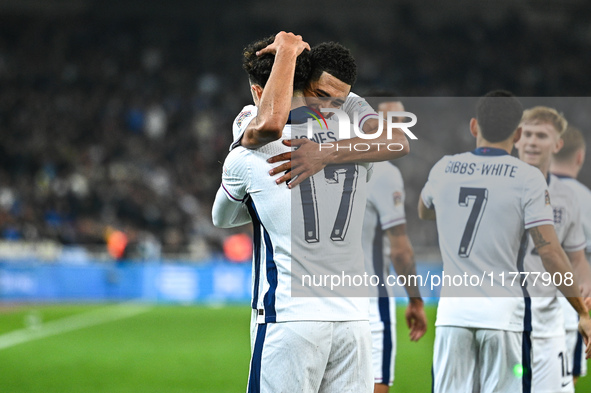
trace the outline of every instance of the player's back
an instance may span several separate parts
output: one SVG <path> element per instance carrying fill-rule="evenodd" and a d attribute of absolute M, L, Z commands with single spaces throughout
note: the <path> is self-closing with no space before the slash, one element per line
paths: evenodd
<path fill-rule="evenodd" d="M 519 284 L 507 285 L 509 275 L 523 270 L 523 254 L 525 243 L 524 231 L 528 228 L 544 224 L 553 224 L 546 185 L 540 171 L 510 155 L 503 150 L 491 148 L 480 148 L 470 152 L 445 157 L 434 166 L 422 196 L 426 207 L 434 205 L 445 274 L 458 277 L 479 277 L 471 280 L 464 278 L 460 285 L 444 281 L 437 320 L 437 325 L 452 325 L 522 331 L 525 308 L 522 288 Z M 477 297 L 473 298 L 450 298 L 450 296 Z"/>
<path fill-rule="evenodd" d="M 294 276 L 306 273 L 311 276 L 308 284 L 316 283 L 314 275 L 348 272 L 352 269 L 363 272 L 361 240 L 361 224 L 365 207 L 365 186 L 367 174 L 367 165 L 350 164 L 337 166 L 329 166 L 291 190 L 284 184 L 277 185 L 275 181 L 279 176 L 272 177 L 267 173 L 276 165 L 267 163 L 268 158 L 290 150 L 281 141 L 295 137 L 297 133 L 306 134 L 306 117 L 301 115 L 302 110 L 296 110 L 291 113 L 290 121 L 284 130 L 282 140 L 273 142 L 254 150 L 237 147 L 230 152 L 224 167 L 224 184 L 231 188 L 228 179 L 235 175 L 236 181 L 242 184 L 243 190 L 236 192 L 235 200 L 245 198 L 253 221 L 254 228 L 253 307 L 258 310 L 258 322 L 276 322 L 298 320 L 313 320 L 334 321 L 367 319 L 367 299 L 337 297 L 324 286 L 314 287 L 309 286 L 293 296 L 292 282 L 301 283 L 301 277 Z M 329 299 L 321 296 L 334 296 Z"/>

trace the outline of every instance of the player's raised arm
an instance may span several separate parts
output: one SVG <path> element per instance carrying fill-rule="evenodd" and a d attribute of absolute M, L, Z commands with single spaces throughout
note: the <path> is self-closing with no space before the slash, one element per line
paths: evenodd
<path fill-rule="evenodd" d="M 301 36 L 297 36 L 292 33 L 280 32 L 276 36 L 274 41 L 269 45 L 259 49 L 251 47 L 246 48 L 244 55 L 244 67 L 249 75 L 253 98 L 258 108 L 257 116 L 247 125 L 241 140 L 242 146 L 252 149 L 257 148 L 280 138 L 289 116 L 294 88 L 293 82 L 298 56 L 304 51 L 310 49 L 309 45 L 303 41 Z M 251 61 L 258 56 L 264 56 L 269 57 L 269 62 L 274 60 L 271 72 L 267 81 L 264 73 L 259 74 L 256 69 L 260 67 L 260 61 Z"/>

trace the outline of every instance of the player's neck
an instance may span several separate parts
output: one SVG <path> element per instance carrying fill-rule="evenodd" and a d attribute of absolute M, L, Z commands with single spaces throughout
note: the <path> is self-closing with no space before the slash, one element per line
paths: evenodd
<path fill-rule="evenodd" d="M 549 162 L 547 163 L 542 163 L 538 166 L 537 167 L 542 173 L 545 179 L 546 177 L 547 179 L 550 169 L 550 164 Z"/>
<path fill-rule="evenodd" d="M 579 169 L 572 165 L 553 162 L 550 167 L 550 172 L 556 175 L 565 176 L 572 177 L 570 178 L 576 179 L 578 175 Z"/>
<path fill-rule="evenodd" d="M 306 104 L 303 91 L 294 91 L 292 100 L 292 104 L 291 108 L 292 110 L 306 105 Z"/>
<path fill-rule="evenodd" d="M 477 141 L 477 148 L 481 148 L 482 147 L 500 149 L 505 150 L 510 155 L 513 147 L 513 142 L 511 141 L 505 141 L 492 143 L 482 138 L 478 138 Z"/>

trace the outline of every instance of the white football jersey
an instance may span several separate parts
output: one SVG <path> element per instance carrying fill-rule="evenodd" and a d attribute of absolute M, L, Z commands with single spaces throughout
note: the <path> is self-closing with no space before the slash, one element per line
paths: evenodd
<path fill-rule="evenodd" d="M 239 146 L 230 152 L 224 164 L 222 186 L 230 198 L 248 204 L 254 227 L 253 284 L 253 308 L 258 310 L 257 323 L 311 320 L 312 321 L 339 321 L 368 320 L 368 298 L 343 296 L 325 285 L 312 286 L 319 281 L 311 279 L 306 287 L 302 287 L 299 275 L 306 274 L 319 278 L 317 275 L 363 273 L 364 269 L 361 242 L 362 221 L 366 202 L 366 184 L 371 164 L 352 164 L 329 166 L 291 190 L 284 184 L 278 185 L 274 182 L 280 175 L 272 177 L 267 173 L 276 165 L 267 163 L 267 158 L 291 150 L 279 140 L 254 150 Z M 306 107 L 291 111 L 289 124 L 285 127 L 282 139 L 297 138 L 299 133 L 306 135 Z M 336 126 L 333 122 L 328 122 L 328 128 Z"/>
<path fill-rule="evenodd" d="M 390 245 L 389 240 L 384 231 L 390 228 L 406 223 L 404 205 L 405 197 L 403 180 L 399 169 L 388 162 L 379 162 L 374 164 L 372 177 L 368 184 L 368 190 L 367 203 L 363 226 L 363 248 L 365 256 L 365 267 L 368 275 L 377 275 L 380 279 L 380 284 L 385 283 L 388 275 L 392 274 L 390 255 Z M 370 288 L 372 298 L 370 302 L 370 321 L 379 321 L 384 319 L 383 312 L 388 312 L 385 308 L 380 311 L 379 302 L 394 302 L 394 295 L 391 285 L 378 286 Z M 387 318 L 390 322 L 395 320 L 395 315 L 388 315 Z M 378 297 L 382 299 L 373 299 Z"/>
<path fill-rule="evenodd" d="M 366 121 L 372 118 L 378 119 L 378 114 L 365 99 L 356 94 L 351 91 L 340 109 L 346 112 L 352 122 L 354 118 L 355 113 L 357 113 L 358 122 L 357 126 L 361 131 Z"/>
<path fill-rule="evenodd" d="M 562 307 L 557 297 L 559 293 L 558 289 L 540 275 L 546 271 L 531 239 L 530 238 L 525 258 L 526 271 L 534 273 L 528 277 L 528 290 L 531 297 L 532 307 L 532 336 L 542 338 L 559 336 L 564 334 L 564 320 Z M 568 252 L 584 249 L 586 244 L 580 221 L 579 207 L 570 190 L 557 176 L 550 175 L 548 179 L 548 185 L 554 216 L 554 225 L 559 240 L 564 250 Z"/>
<path fill-rule="evenodd" d="M 453 277 L 469 277 L 454 283 L 444 281 L 438 308 L 436 326 L 457 326 L 515 331 L 532 330 L 529 321 L 530 313 L 526 290 L 518 284 L 510 285 L 507 280 L 509 273 L 523 271 L 523 256 L 526 240 L 525 229 L 554 222 L 546 183 L 540 171 L 499 149 L 489 148 L 479 148 L 473 151 L 442 158 L 432 169 L 421 195 L 424 205 L 435 208 L 440 247 L 442 255 L 444 274 Z"/>
<path fill-rule="evenodd" d="M 591 190 L 583 184 L 577 180 L 569 177 L 562 176 L 558 176 L 563 183 L 567 185 L 574 194 L 574 196 L 578 203 L 580 211 L 581 222 L 586 240 L 586 251 L 591 254 Z"/>
<path fill-rule="evenodd" d="M 586 252 L 591 254 L 591 190 L 577 180 L 570 177 L 558 176 L 563 183 L 567 185 L 577 200 L 580 211 L 580 218 L 586 240 Z M 578 330 L 578 315 L 565 298 L 561 296 L 559 300 L 563 308 L 564 317 L 566 330 Z"/>
<path fill-rule="evenodd" d="M 361 130 L 366 121 L 371 118 L 379 118 L 374 109 L 361 97 L 356 94 L 351 92 L 347 97 L 341 109 L 347 113 L 352 122 L 356 111 L 358 114 L 358 127 Z M 249 123 L 257 116 L 258 108 L 253 105 L 246 105 L 233 122 L 233 142 L 231 143 L 230 150 L 240 145 L 241 138 Z M 317 143 L 321 143 L 335 141 L 334 133 L 328 135 L 320 130 L 313 139 Z"/>
<path fill-rule="evenodd" d="M 242 110 L 235 119 L 232 124 L 233 142 L 231 143 L 230 150 L 231 150 L 235 147 L 240 145 L 240 141 L 245 130 L 252 120 L 256 117 L 258 112 L 258 108 L 254 105 L 246 105 Z"/>

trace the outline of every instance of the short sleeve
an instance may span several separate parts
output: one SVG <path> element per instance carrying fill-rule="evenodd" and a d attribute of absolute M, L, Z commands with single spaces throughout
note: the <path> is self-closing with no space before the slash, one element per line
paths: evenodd
<path fill-rule="evenodd" d="M 569 216 L 572 216 L 572 219 L 566 233 L 565 239 L 562 245 L 565 251 L 570 252 L 578 251 L 586 248 L 586 240 L 581 220 L 580 207 L 578 202 L 575 198 L 569 207 L 570 209 Z"/>
<path fill-rule="evenodd" d="M 368 203 L 372 204 L 378 213 L 380 220 L 381 226 L 383 230 L 406 223 L 404 205 L 405 197 L 403 180 L 399 170 L 394 166 L 388 163 L 380 164 L 380 170 L 375 173 L 371 183 L 371 189 L 369 190 Z"/>
<path fill-rule="evenodd" d="M 583 231 L 587 241 L 587 252 L 591 254 L 591 190 L 581 183 L 576 180 L 571 180 L 573 181 L 566 184 L 570 186 L 577 197 L 578 205 L 579 205 L 581 221 L 583 229 Z"/>
<path fill-rule="evenodd" d="M 350 119 L 353 121 L 355 112 L 357 113 L 358 119 L 358 126 L 360 130 L 362 130 L 364 123 L 369 119 L 373 118 L 378 119 L 378 114 L 365 99 L 356 94 L 351 92 L 347 97 L 341 109 L 346 112 Z"/>
<path fill-rule="evenodd" d="M 581 209 L 582 209 L 581 213 L 582 217 L 582 224 L 585 236 L 586 236 L 587 244 L 586 252 L 591 253 L 591 198 L 589 198 L 586 205 L 580 205 Z"/>
<path fill-rule="evenodd" d="M 231 150 L 240 145 L 240 141 L 247 127 L 253 119 L 257 116 L 258 109 L 255 105 L 249 105 L 244 107 L 240 113 L 235 119 L 232 126 L 233 138 L 233 142 L 231 143 L 230 150 Z"/>
<path fill-rule="evenodd" d="M 522 204 L 524 212 L 524 223 L 526 229 L 542 225 L 554 224 L 553 217 L 553 211 L 551 205 L 551 200 L 546 181 L 540 171 L 536 168 L 532 167 L 524 179 Z"/>
<path fill-rule="evenodd" d="M 241 147 L 233 150 L 227 156 L 223 166 L 222 181 L 222 188 L 232 200 L 241 202 L 245 200 L 248 194 L 249 172 L 249 153 L 245 148 Z"/>

